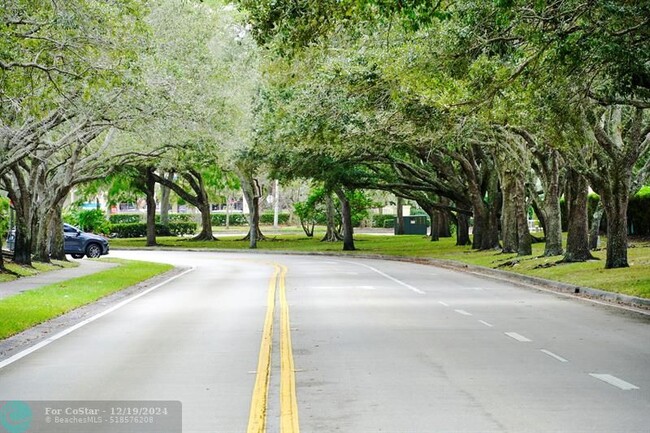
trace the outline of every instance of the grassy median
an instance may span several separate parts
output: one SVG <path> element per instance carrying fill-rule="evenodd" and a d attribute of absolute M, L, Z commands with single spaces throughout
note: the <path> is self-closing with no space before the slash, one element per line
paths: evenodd
<path fill-rule="evenodd" d="M 533 244 L 533 256 L 519 257 L 514 254 L 505 254 L 495 251 L 476 251 L 468 247 L 455 247 L 455 239 L 447 238 L 434 243 L 424 236 L 403 236 L 369 235 L 355 235 L 355 243 L 358 250 L 347 254 L 370 254 L 443 259 L 495 268 L 563 282 L 641 297 L 650 298 L 650 241 L 632 240 L 628 254 L 630 267 L 625 269 L 604 270 L 606 250 L 597 251 L 593 253 L 597 260 L 584 263 L 560 264 L 561 256 L 542 258 L 544 243 Z M 279 234 L 257 244 L 259 250 L 341 253 L 341 243 L 328 243 L 320 242 L 319 238 L 308 238 L 303 235 L 293 235 Z M 187 239 L 171 237 L 158 237 L 158 242 L 162 247 L 232 250 L 248 249 L 248 242 L 240 240 L 242 236 L 221 236 L 219 241 L 192 241 Z M 110 244 L 115 248 L 126 247 L 144 247 L 144 239 L 113 239 Z"/>
<path fill-rule="evenodd" d="M 101 298 L 141 282 L 172 269 L 171 265 L 155 263 L 114 259 L 107 260 L 120 266 L 93 274 L 49 285 L 0 300 L 0 339 L 8 337 L 43 322 L 61 315 L 74 309 L 93 302 Z"/>

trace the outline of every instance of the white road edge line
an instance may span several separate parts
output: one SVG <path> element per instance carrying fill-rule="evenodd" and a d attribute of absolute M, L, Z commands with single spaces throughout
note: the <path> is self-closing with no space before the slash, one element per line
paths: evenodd
<path fill-rule="evenodd" d="M 545 349 L 541 349 L 540 351 L 545 354 L 561 362 L 565 363 L 569 362 L 568 360 L 552 352 Z"/>
<path fill-rule="evenodd" d="M 590 373 L 589 375 L 595 378 L 626 391 L 629 390 L 635 390 L 640 388 L 630 383 L 609 374 L 600 374 Z"/>
<path fill-rule="evenodd" d="M 464 310 L 460 309 L 455 309 L 457 310 L 453 310 L 459 314 L 466 316 L 472 316 L 472 314 Z"/>
<path fill-rule="evenodd" d="M 518 341 L 523 342 L 530 342 L 533 341 L 524 336 L 515 332 L 505 332 L 505 336 L 506 335 Z"/>
<path fill-rule="evenodd" d="M 479 322 L 488 327 L 493 327 L 493 325 L 485 321 L 481 320 L 479 320 Z"/>
<path fill-rule="evenodd" d="M 137 299 L 186 274 L 195 270 L 195 268 L 191 268 L 160 283 L 142 292 L 124 300 L 102 312 L 82 321 L 71 327 L 64 330 L 33 346 L 10 357 L 5 360 L 0 362 L 0 369 L 1 369 L 17 361 L 63 337 L 88 324 L 95 321 L 104 316 L 113 312 Z"/>
<path fill-rule="evenodd" d="M 349 261 L 345 261 L 345 263 L 351 263 L 356 265 L 365 267 L 392 281 L 393 281 L 411 290 L 416 293 L 423 295 L 425 294 L 425 292 L 417 288 L 399 280 L 371 266 L 361 263 Z"/>

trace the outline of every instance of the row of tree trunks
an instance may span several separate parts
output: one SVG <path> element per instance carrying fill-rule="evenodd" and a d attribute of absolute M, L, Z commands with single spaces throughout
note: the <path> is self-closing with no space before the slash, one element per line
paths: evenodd
<path fill-rule="evenodd" d="M 566 250 L 564 254 L 564 262 L 580 262 L 593 259 L 588 244 L 588 214 L 587 210 L 588 192 L 588 185 L 586 179 L 580 174 L 570 169 L 567 175 L 566 200 L 568 212 L 568 230 Z"/>

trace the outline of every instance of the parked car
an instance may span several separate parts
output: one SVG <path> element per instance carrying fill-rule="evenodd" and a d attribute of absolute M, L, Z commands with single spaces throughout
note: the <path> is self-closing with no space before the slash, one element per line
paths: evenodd
<path fill-rule="evenodd" d="M 101 236 L 84 232 L 73 226 L 65 223 L 63 224 L 64 238 L 64 250 L 66 254 L 70 254 L 74 259 L 80 259 L 86 256 L 90 258 L 96 258 L 109 253 L 109 244 L 107 239 Z M 7 238 L 7 247 L 10 251 L 14 251 L 15 239 L 15 229 L 11 229 Z"/>
<path fill-rule="evenodd" d="M 70 254 L 74 259 L 81 259 L 85 255 L 90 258 L 96 258 L 109 253 L 109 245 L 108 241 L 105 237 L 90 233 L 86 233 L 71 225 L 64 223 L 64 250 L 66 254 Z"/>

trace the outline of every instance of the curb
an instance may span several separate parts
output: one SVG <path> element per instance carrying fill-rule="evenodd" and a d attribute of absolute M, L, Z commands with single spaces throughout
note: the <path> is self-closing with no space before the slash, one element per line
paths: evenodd
<path fill-rule="evenodd" d="M 578 299 L 585 300 L 650 316 L 650 299 L 637 297 L 545 279 L 539 277 L 529 276 L 501 270 L 449 260 L 373 254 L 334 252 L 317 252 L 243 249 L 239 250 L 229 249 L 175 248 L 170 247 L 128 248 L 118 248 L 124 250 L 148 251 L 152 250 L 169 251 L 213 252 L 291 255 L 338 257 L 351 257 L 368 259 L 398 261 L 433 266 L 463 272 L 467 272 L 501 281 L 505 281 L 529 288 L 563 295 Z"/>

